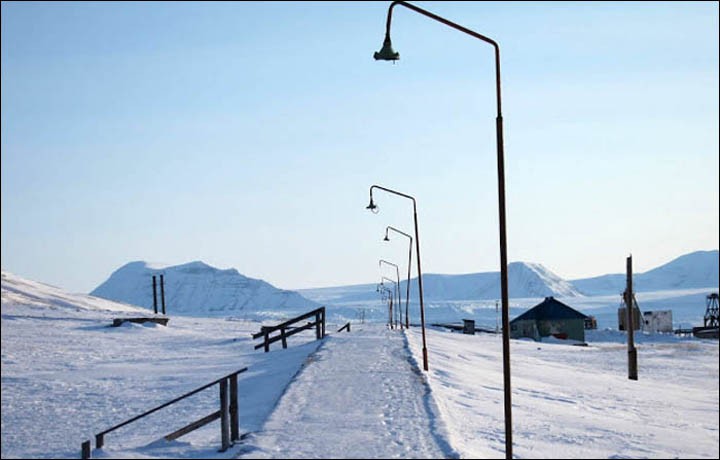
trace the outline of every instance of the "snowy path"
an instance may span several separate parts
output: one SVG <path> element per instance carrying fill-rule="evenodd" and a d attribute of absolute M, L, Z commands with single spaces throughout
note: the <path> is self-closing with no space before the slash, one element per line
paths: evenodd
<path fill-rule="evenodd" d="M 440 420 L 424 376 L 411 356 L 404 334 L 398 331 L 390 331 L 379 325 L 358 325 L 350 332 L 330 335 L 291 384 L 261 431 L 251 436 L 246 442 L 245 456 L 255 458 L 443 458 L 458 456 L 447 444 L 444 426 Z"/>

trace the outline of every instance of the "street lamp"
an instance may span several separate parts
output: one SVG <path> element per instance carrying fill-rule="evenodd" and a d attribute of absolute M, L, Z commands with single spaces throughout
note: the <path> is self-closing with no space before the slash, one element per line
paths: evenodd
<path fill-rule="evenodd" d="M 397 319 L 395 313 L 396 312 L 392 309 L 392 305 L 394 305 L 394 299 L 399 293 L 399 286 L 396 281 L 384 276 L 381 276 L 381 285 L 385 280 L 393 284 L 393 289 L 391 293 L 391 324 L 393 324 L 393 330 L 397 325 Z"/>
<path fill-rule="evenodd" d="M 397 285 L 396 283 L 397 288 L 398 310 L 398 314 L 400 318 L 400 326 L 402 329 L 402 324 L 401 305 L 400 282 L 399 273 L 399 269 L 397 265 L 387 261 L 380 259 L 379 262 L 380 267 L 384 263 L 390 266 L 395 267 L 396 271 L 397 279 Z"/>
<path fill-rule="evenodd" d="M 410 289 L 411 269 L 412 247 L 413 237 L 391 226 L 387 226 L 385 234 L 384 241 L 390 241 L 388 234 L 388 230 L 391 230 L 402 235 L 406 236 L 409 240 L 409 249 L 408 270 L 406 290 L 406 302 L 405 319 L 406 329 L 409 329 L 409 297 Z"/>
<path fill-rule="evenodd" d="M 423 291 L 421 265 L 420 248 L 416 204 L 415 198 L 409 195 L 377 185 L 370 186 L 370 203 L 366 208 L 375 213 L 378 213 L 378 207 L 373 200 L 373 190 L 374 188 L 412 200 L 413 206 L 414 225 L 415 231 L 415 239 L 417 259 L 418 282 L 419 286 L 420 309 L 422 336 L 423 348 L 422 346 L 423 360 L 423 369 L 428 372 L 428 361 L 426 341 Z"/>
<path fill-rule="evenodd" d="M 505 210 L 504 152 L 500 68 L 500 53 L 498 43 L 487 37 L 404 1 L 393 1 L 389 7 L 386 25 L 386 32 L 382 49 L 374 54 L 374 59 L 379 60 L 394 61 L 399 60 L 399 53 L 393 50 L 390 36 L 392 12 L 395 5 L 400 5 L 494 46 L 495 56 L 496 96 L 497 113 L 496 124 L 498 190 L 499 234 L 501 281 L 502 316 L 503 332 L 503 365 L 504 387 L 505 435 L 506 458 L 512 458 L 512 417 L 510 365 L 509 320 L 509 305 L 507 259 L 506 217 Z"/>
<path fill-rule="evenodd" d="M 389 319 L 388 325 L 391 329 L 393 328 L 392 311 L 392 301 L 394 294 L 391 290 L 385 287 L 382 281 L 377 288 L 377 292 L 381 292 L 381 300 L 386 300 L 386 292 L 389 299 L 388 307 Z"/>

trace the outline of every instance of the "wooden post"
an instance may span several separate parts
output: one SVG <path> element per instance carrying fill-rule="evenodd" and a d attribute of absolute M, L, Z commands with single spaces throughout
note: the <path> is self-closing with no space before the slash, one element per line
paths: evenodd
<path fill-rule="evenodd" d="M 325 335 L 326 317 L 326 312 L 325 307 L 322 307 L 322 311 L 321 309 L 322 315 L 322 337 L 323 339 Z"/>
<path fill-rule="evenodd" d="M 82 443 L 81 454 L 81 458 L 84 459 L 90 459 L 91 457 L 91 442 L 92 441 L 88 440 Z"/>
<path fill-rule="evenodd" d="M 160 278 L 161 297 L 162 311 L 163 315 L 167 314 L 166 313 L 165 301 L 164 284 L 164 275 L 162 274 L 161 273 Z"/>
<path fill-rule="evenodd" d="M 239 421 L 238 390 L 238 374 L 233 374 L 230 378 L 230 420 L 231 438 L 231 442 L 237 441 L 240 439 L 239 432 Z"/>
<path fill-rule="evenodd" d="M 285 329 L 284 327 L 280 329 L 281 333 L 281 337 L 282 345 L 283 349 L 287 349 L 287 342 L 285 333 Z"/>
<path fill-rule="evenodd" d="M 96 449 L 99 449 L 103 447 L 104 443 L 104 434 L 96 434 Z"/>
<path fill-rule="evenodd" d="M 222 447 L 220 452 L 226 451 L 230 446 L 230 437 L 229 414 L 228 382 L 228 379 L 223 378 L 219 383 L 220 389 L 220 401 L 221 423 L 221 439 Z"/>
<path fill-rule="evenodd" d="M 319 312 L 315 313 L 316 339 L 318 339 L 318 340 L 322 338 L 321 333 L 321 331 L 320 312 L 318 311 Z"/>
<path fill-rule="evenodd" d="M 265 352 L 269 352 L 269 335 L 267 329 L 265 329 L 263 330 L 264 334 L 264 350 Z"/>
<path fill-rule="evenodd" d="M 158 313 L 157 306 L 157 292 L 156 281 L 156 277 L 154 274 L 152 277 L 153 297 L 153 301 L 154 313 L 156 314 Z"/>
<path fill-rule="evenodd" d="M 634 331 L 635 327 L 634 314 L 634 301 L 632 281 L 632 256 L 630 255 L 626 261 L 626 298 L 625 300 L 626 306 L 628 341 L 628 378 L 634 380 L 638 380 L 637 361 L 637 351 L 634 344 Z"/>

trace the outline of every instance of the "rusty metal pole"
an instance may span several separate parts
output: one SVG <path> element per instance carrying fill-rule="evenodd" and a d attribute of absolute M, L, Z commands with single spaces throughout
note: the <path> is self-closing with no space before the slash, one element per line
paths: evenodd
<path fill-rule="evenodd" d="M 628 348 L 628 378 L 632 380 L 638 380 L 637 359 L 637 351 L 634 342 L 634 335 L 635 323 L 634 318 L 635 314 L 634 309 L 633 284 L 632 279 L 632 256 L 630 255 L 626 261 L 626 289 L 625 296 L 626 310 L 628 338 L 627 342 Z"/>
<path fill-rule="evenodd" d="M 409 305 L 410 285 L 411 275 L 412 255 L 413 237 L 391 226 L 386 227 L 385 241 L 389 241 L 388 235 L 388 231 L 391 230 L 404 236 L 409 238 L 409 246 L 408 269 L 406 289 L 406 298 L 405 321 L 405 325 L 406 329 L 409 329 Z"/>
<path fill-rule="evenodd" d="M 423 356 L 423 367 L 426 372 L 429 368 L 428 363 L 425 328 L 425 322 L 424 305 L 422 281 L 421 261 L 417 212 L 416 199 L 411 196 L 388 188 L 373 184 L 370 188 L 370 203 L 366 208 L 375 211 L 377 208 L 373 201 L 373 189 L 376 188 L 411 200 L 413 204 L 413 213 L 415 233 L 415 239 L 417 260 L 418 280 L 419 287 L 420 307 L 421 325 L 423 346 L 422 350 Z M 389 20 L 388 25 L 389 28 Z"/>
<path fill-rule="evenodd" d="M 500 52 L 498 43 L 492 39 L 409 3 L 405 1 L 393 1 L 388 10 L 385 39 L 381 51 L 374 54 L 376 60 L 397 61 L 400 54 L 393 51 L 390 36 L 392 13 L 394 7 L 400 5 L 473 37 L 492 45 L 495 51 L 496 99 L 497 110 L 496 125 L 499 229 L 500 263 L 503 336 L 503 373 L 504 395 L 505 429 L 505 454 L 507 459 L 512 459 L 512 421 L 511 378 L 509 329 L 509 297 L 507 259 L 507 242 L 506 219 L 504 155 L 504 145 L 501 90 L 500 65 Z M 419 272 L 419 282 L 421 287 L 422 279 Z M 420 288 L 421 298 L 422 305 L 422 288 Z"/>

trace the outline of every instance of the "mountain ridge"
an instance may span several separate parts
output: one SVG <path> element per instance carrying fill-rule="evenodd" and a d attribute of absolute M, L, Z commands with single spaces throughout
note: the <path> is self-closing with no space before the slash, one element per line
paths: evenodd
<path fill-rule="evenodd" d="M 154 305 L 152 283 L 152 276 L 157 275 L 156 297 L 158 311 L 162 308 L 162 294 L 158 275 L 164 275 L 166 308 L 167 314 L 178 314 L 190 316 L 212 316 L 255 315 L 262 313 L 274 312 L 280 314 L 291 311 L 303 311 L 320 307 L 320 305 L 294 291 L 280 289 L 262 280 L 251 278 L 241 274 L 235 269 L 218 269 L 198 260 L 178 265 L 164 267 L 143 261 L 129 262 L 113 272 L 108 279 L 92 291 L 90 295 L 152 309 Z"/>

